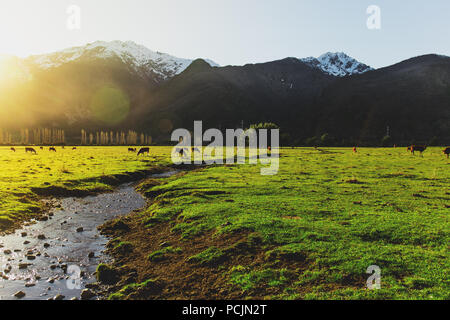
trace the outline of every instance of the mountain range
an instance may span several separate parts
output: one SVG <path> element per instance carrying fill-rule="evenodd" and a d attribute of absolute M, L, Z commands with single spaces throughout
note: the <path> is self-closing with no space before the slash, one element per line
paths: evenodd
<path fill-rule="evenodd" d="M 98 42 L 57 52 L 25 58 L 7 57 L 0 58 L 0 128 L 13 129 L 43 127 L 64 128 L 75 142 L 82 128 L 88 130 L 120 130 L 135 129 L 151 134 L 157 142 L 167 141 L 171 130 L 178 127 L 191 128 L 194 120 L 203 120 L 204 127 L 229 128 L 261 122 L 274 122 L 280 126 L 284 144 L 302 144 L 326 133 L 338 144 L 377 144 L 388 133 L 395 143 L 428 143 L 431 139 L 450 144 L 450 57 L 431 54 L 413 58 L 385 68 L 375 69 L 350 57 L 344 53 L 326 53 L 317 58 L 290 58 L 264 63 L 222 67 L 208 59 L 189 60 L 150 50 L 133 42 Z"/>

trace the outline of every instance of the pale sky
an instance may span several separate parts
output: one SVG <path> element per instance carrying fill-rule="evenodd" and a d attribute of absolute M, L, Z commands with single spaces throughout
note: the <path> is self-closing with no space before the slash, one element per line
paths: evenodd
<path fill-rule="evenodd" d="M 153 50 L 164 52 L 183 58 L 209 58 L 222 65 L 241 65 L 247 63 L 263 62 L 290 57 L 318 56 L 329 51 L 342 51 L 365 63 L 377 68 L 395 63 L 414 56 L 430 53 L 450 55 L 450 0 L 369 0 L 189 0 L 0 0 L 0 53 L 24 56 L 32 54 L 46 53 L 99 40 L 132 40 Z M 378 5 L 381 10 L 381 30 L 369 30 L 366 25 L 368 15 L 365 11 L 369 5 Z M 81 9 L 81 30 L 69 30 L 66 26 L 69 15 L 65 12 L 70 5 L 78 5 Z"/>

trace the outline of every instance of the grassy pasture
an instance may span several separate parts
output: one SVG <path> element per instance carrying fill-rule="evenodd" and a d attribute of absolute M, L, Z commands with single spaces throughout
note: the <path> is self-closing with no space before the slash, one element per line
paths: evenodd
<path fill-rule="evenodd" d="M 149 207 L 125 220 L 137 227 L 115 239 L 133 249 L 124 263 L 121 259 L 116 262 L 137 267 L 142 279 L 113 296 L 121 299 L 152 284 L 154 279 L 176 282 L 169 291 L 158 298 L 174 298 L 182 296 L 177 281 L 185 285 L 189 276 L 197 272 L 206 280 L 202 284 L 221 293 L 217 297 L 293 299 L 364 299 L 368 298 L 425 299 L 450 299 L 449 279 L 450 267 L 449 250 L 450 162 L 442 153 L 442 148 L 428 148 L 423 157 L 410 155 L 405 148 L 389 149 L 360 148 L 354 155 L 350 148 L 282 148 L 280 152 L 280 167 L 277 176 L 260 176 L 261 165 L 234 165 L 212 166 L 165 179 L 163 183 L 146 180 L 139 186 L 140 191 L 153 200 Z M 148 169 L 153 166 L 170 164 L 170 147 L 151 147 L 150 156 L 138 158 L 124 147 L 80 147 L 76 150 L 57 148 L 57 154 L 36 148 L 38 155 L 25 154 L 24 147 L 18 147 L 16 154 L 4 146 L 0 151 L 0 228 L 25 220 L 41 209 L 40 197 L 34 190 L 48 190 L 50 196 L 55 190 L 95 192 L 112 189 L 109 177 Z M 381 267 L 381 290 L 366 290 L 367 269 L 371 264 Z M 197 295 L 193 287 L 191 297 L 204 298 L 204 287 Z M 158 247 L 162 241 L 168 241 L 168 247 Z M 150 244 L 148 235 L 159 237 Z M 156 233 L 165 224 L 168 228 Z M 181 269 L 171 270 L 174 265 Z"/>
<path fill-rule="evenodd" d="M 79 147 L 73 151 L 71 146 L 64 149 L 57 147 L 57 153 L 49 152 L 48 148 L 41 150 L 35 146 L 38 155 L 26 154 L 24 147 L 15 147 L 17 151 L 13 153 L 9 147 L 0 147 L 0 231 L 18 221 L 24 220 L 41 210 L 42 204 L 32 190 L 37 187 L 44 193 L 48 192 L 50 196 L 55 192 L 55 186 L 62 192 L 80 191 L 84 192 L 108 190 L 112 187 L 104 177 L 144 170 L 159 164 L 167 164 L 170 158 L 170 149 L 162 147 L 153 147 L 151 157 L 145 156 L 137 158 L 135 153 L 127 153 L 128 147 Z"/>
<path fill-rule="evenodd" d="M 219 273 L 226 279 L 226 291 L 231 297 L 244 298 L 364 299 L 368 298 L 423 299 L 450 299 L 449 266 L 450 162 L 442 153 L 442 148 L 428 148 L 423 157 L 410 155 L 404 148 L 374 149 L 360 148 L 356 155 L 348 148 L 327 148 L 323 150 L 308 148 L 285 148 L 280 151 L 280 171 L 274 176 L 260 176 L 260 165 L 243 165 L 217 166 L 170 178 L 162 185 L 143 184 L 141 189 L 154 199 L 153 204 L 136 219 L 151 233 L 166 222 L 170 227 L 171 245 L 178 247 L 180 252 L 171 256 L 171 263 L 150 261 L 142 268 L 158 279 L 164 278 L 164 271 L 181 259 L 186 262 L 175 272 L 180 274 L 180 286 L 197 267 L 203 271 L 201 277 L 208 278 L 208 272 Z M 381 267 L 381 290 L 365 290 L 367 278 L 366 270 L 371 264 Z M 211 244 L 199 247 L 194 253 L 192 248 L 198 239 Z M 173 271 L 166 281 L 176 281 Z M 177 297 L 177 293 L 173 292 L 161 297 Z M 219 240 L 234 238 L 233 243 Z M 185 264 L 192 266 L 183 272 Z M 194 294 L 190 297 L 205 298 Z"/>

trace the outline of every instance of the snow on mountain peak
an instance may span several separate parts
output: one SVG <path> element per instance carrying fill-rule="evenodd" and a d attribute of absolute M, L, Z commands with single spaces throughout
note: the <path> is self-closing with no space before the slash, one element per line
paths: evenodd
<path fill-rule="evenodd" d="M 149 49 L 132 41 L 113 41 L 109 42 L 102 41 L 98 41 L 79 47 L 74 47 L 53 53 L 35 56 L 28 58 L 43 69 L 48 69 L 60 66 L 83 57 L 106 58 L 117 57 L 130 66 L 137 72 L 151 73 L 155 73 L 164 79 L 175 76 L 185 70 L 191 64 L 193 60 L 175 57 L 165 53 L 156 52 Z M 219 65 L 210 60 L 205 60 L 212 66 L 217 66 Z"/>
<path fill-rule="evenodd" d="M 317 68 L 328 74 L 341 77 L 351 75 L 364 73 L 374 69 L 362 63 L 349 56 L 342 52 L 338 52 L 334 53 L 328 52 L 316 58 L 310 57 L 299 60 L 311 66 L 312 67 Z"/>

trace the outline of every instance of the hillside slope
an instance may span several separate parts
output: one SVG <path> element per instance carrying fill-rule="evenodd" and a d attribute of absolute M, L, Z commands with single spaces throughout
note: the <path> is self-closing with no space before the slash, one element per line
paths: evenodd
<path fill-rule="evenodd" d="M 193 120 L 204 120 L 209 127 L 236 127 L 243 119 L 246 124 L 264 121 L 277 122 L 291 137 L 291 141 L 301 142 L 310 137 L 329 133 L 336 141 L 351 144 L 364 142 L 377 143 L 389 132 L 392 138 L 399 143 L 426 143 L 435 136 L 443 143 L 450 143 L 450 58 L 436 55 L 428 55 L 410 59 L 389 67 L 344 77 L 336 77 L 330 76 L 296 59 L 289 58 L 279 61 L 240 67 L 211 68 L 197 61 L 203 68 L 188 69 L 165 84 L 156 94 L 155 99 L 147 110 L 154 118 L 167 117 L 178 126 L 191 128 Z"/>

